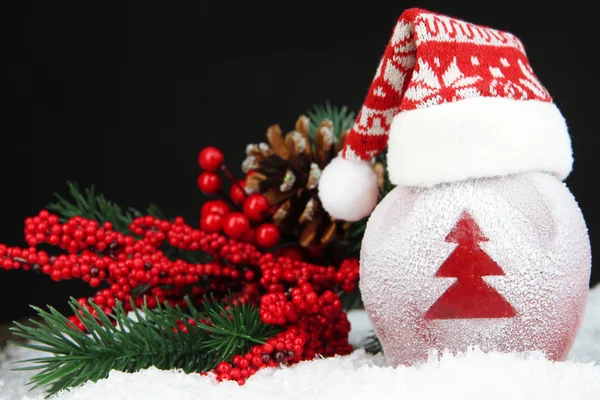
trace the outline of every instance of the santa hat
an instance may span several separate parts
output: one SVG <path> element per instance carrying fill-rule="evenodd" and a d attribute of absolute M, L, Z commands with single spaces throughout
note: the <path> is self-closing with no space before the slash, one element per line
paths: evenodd
<path fill-rule="evenodd" d="M 419 9 L 409 9 L 401 15 L 380 63 L 366 99 L 341 152 L 323 171 L 319 184 L 319 195 L 324 207 L 334 218 L 353 221 L 369 215 L 377 203 L 378 195 L 377 178 L 372 167 L 373 160 L 387 148 L 387 167 L 391 183 L 398 185 L 424 187 L 467 179 L 507 175 L 531 171 L 547 171 L 562 180 L 570 173 L 573 161 L 570 138 L 564 118 L 547 91 L 538 80 L 530 66 L 522 42 L 512 34 L 464 22 L 456 19 Z"/>

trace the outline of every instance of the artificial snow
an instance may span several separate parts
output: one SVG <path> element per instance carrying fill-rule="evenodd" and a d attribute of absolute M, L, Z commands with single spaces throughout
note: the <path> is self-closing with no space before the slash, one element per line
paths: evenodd
<path fill-rule="evenodd" d="M 546 360 L 541 354 L 487 354 L 474 350 L 459 356 L 431 357 L 430 361 L 418 367 L 390 368 L 383 356 L 367 356 L 361 349 L 349 356 L 332 358 L 303 363 L 289 368 L 267 369 L 259 372 L 242 387 L 233 382 L 218 383 L 213 378 L 185 374 L 174 371 L 162 371 L 152 368 L 136 374 L 112 372 L 108 379 L 95 383 L 89 383 L 77 389 L 57 396 L 62 400 L 90 400 L 109 399 L 146 400 L 175 398 L 179 400 L 206 399 L 305 399 L 363 399 L 367 398 L 386 399 L 483 399 L 592 399 L 600 393 L 600 367 L 570 362 L 556 364 Z"/>
<path fill-rule="evenodd" d="M 237 398 L 246 400 L 295 399 L 363 399 L 367 398 L 413 400 L 458 399 L 515 400 L 556 399 L 567 400 L 600 399 L 600 285 L 590 291 L 586 316 L 568 361 L 562 362 L 550 362 L 540 353 L 485 353 L 475 349 L 456 355 L 431 353 L 427 362 L 411 367 L 392 367 L 383 355 L 368 355 L 361 349 L 348 356 L 315 360 L 288 367 L 261 370 L 241 387 L 233 382 L 218 383 L 211 377 L 172 371 L 163 371 L 152 368 L 132 374 L 113 371 L 107 379 L 92 383 L 59 394 L 52 400 L 144 400 L 175 399 L 180 400 Z M 8 346 L 6 352 L 0 356 L 0 400 L 42 400 L 44 395 L 40 391 L 28 393 L 24 385 L 30 372 L 8 372 L 13 366 L 5 363 L 9 360 L 22 359 L 40 355 L 25 349 Z M 353 311 L 348 314 L 353 328 L 349 338 L 356 346 L 372 331 L 365 312 Z"/>

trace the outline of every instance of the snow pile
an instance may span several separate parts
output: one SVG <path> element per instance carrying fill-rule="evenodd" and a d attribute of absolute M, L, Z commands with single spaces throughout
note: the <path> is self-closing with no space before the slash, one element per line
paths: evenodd
<path fill-rule="evenodd" d="M 519 354 L 484 353 L 475 349 L 456 357 L 447 355 L 440 357 L 432 354 L 429 361 L 418 367 L 388 367 L 383 356 L 367 356 L 363 350 L 357 350 L 352 355 L 307 362 L 288 368 L 268 369 L 259 372 L 242 387 L 233 382 L 217 383 L 213 378 L 154 369 L 145 370 L 137 374 L 113 372 L 108 379 L 88 384 L 59 396 L 60 400 L 94 400 L 107 399 L 148 400 L 174 398 L 179 400 L 206 399 L 224 399 L 228 398 L 249 400 L 294 399 L 364 399 L 368 398 L 387 399 L 520 399 L 593 399 L 600 395 L 600 367 L 591 363 L 585 364 L 573 362 L 555 363 L 546 360 L 541 353 Z"/>
<path fill-rule="evenodd" d="M 107 379 L 85 385 L 59 394 L 53 400 L 153 400 L 174 398 L 178 400 L 236 398 L 247 400 L 293 399 L 308 398 L 314 400 L 379 398 L 396 400 L 475 399 L 500 400 L 539 399 L 584 400 L 600 398 L 600 285 L 590 291 L 587 312 L 569 361 L 557 363 L 546 360 L 541 353 L 506 354 L 498 353 L 484 353 L 476 349 L 456 356 L 431 354 L 428 362 L 418 366 L 391 368 L 384 356 L 367 354 L 359 349 L 349 356 L 315 360 L 286 368 L 261 370 L 242 387 L 233 382 L 218 383 L 211 377 L 172 371 L 163 371 L 152 368 L 132 374 L 113 371 Z M 32 372 L 8 372 L 14 366 L 5 362 L 40 356 L 30 350 L 9 346 L 4 354 L 0 353 L 0 400 L 43 400 L 43 394 L 38 390 L 27 394 L 26 381 Z M 366 313 L 354 311 L 349 314 L 353 329 L 350 335 L 351 342 L 357 346 L 371 330 Z"/>
<path fill-rule="evenodd" d="M 0 400 L 17 400 L 22 398 L 27 392 L 31 396 L 44 394 L 40 388 L 29 392 L 31 386 L 26 386 L 31 376 L 35 374 L 35 371 L 11 371 L 11 369 L 25 366 L 12 363 L 19 360 L 29 359 L 42 356 L 47 354 L 9 344 L 2 353 L 0 351 Z"/>

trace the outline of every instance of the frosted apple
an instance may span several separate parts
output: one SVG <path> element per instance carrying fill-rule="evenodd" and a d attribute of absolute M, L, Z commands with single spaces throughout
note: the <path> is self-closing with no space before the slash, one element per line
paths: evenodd
<path fill-rule="evenodd" d="M 430 349 L 460 351 L 475 345 L 485 351 L 516 351 L 541 350 L 552 360 L 564 360 L 572 346 L 584 312 L 589 283 L 591 258 L 587 229 L 578 205 L 566 186 L 552 175 L 538 171 L 511 176 L 468 180 L 424 188 L 398 186 L 381 201 L 370 217 L 364 237 L 361 254 L 360 288 L 365 306 L 386 355 L 395 364 L 412 364 L 426 359 Z"/>
<path fill-rule="evenodd" d="M 421 9 L 408 9 L 399 17 L 363 104 L 337 158 L 323 169 L 319 183 L 319 196 L 324 209 L 334 218 L 353 222 L 369 215 L 361 252 L 360 283 L 364 303 L 385 352 L 394 364 L 410 364 L 426 358 L 430 349 L 460 351 L 476 345 L 485 351 L 515 351 L 540 350 L 553 360 L 563 360 L 574 342 L 584 310 L 590 275 L 590 246 L 584 219 L 571 193 L 562 182 L 572 172 L 573 154 L 570 135 L 565 118 L 535 74 L 520 40 L 513 34 Z M 370 167 L 374 159 L 386 155 L 386 174 L 396 187 L 378 204 L 377 176 Z"/>

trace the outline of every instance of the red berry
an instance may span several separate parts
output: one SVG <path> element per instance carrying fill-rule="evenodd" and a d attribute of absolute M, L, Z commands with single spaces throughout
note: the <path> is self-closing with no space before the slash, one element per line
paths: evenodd
<path fill-rule="evenodd" d="M 255 367 L 259 367 L 262 366 L 263 362 L 261 357 L 255 356 L 253 358 L 252 356 L 251 362 Z"/>
<path fill-rule="evenodd" d="M 62 279 L 62 276 L 61 271 L 57 270 L 53 270 L 51 274 L 51 279 L 58 281 Z"/>
<path fill-rule="evenodd" d="M 242 213 L 238 212 L 234 212 L 227 215 L 224 220 L 223 227 L 224 232 L 229 236 L 233 238 L 239 238 L 243 236 L 248 230 L 250 228 L 250 224 L 248 218 Z"/>
<path fill-rule="evenodd" d="M 260 226 L 256 229 L 256 233 L 255 238 L 257 244 L 262 247 L 271 247 L 275 245 L 279 242 L 280 237 L 280 233 L 279 228 L 275 225 L 271 223 L 265 223 Z"/>
<path fill-rule="evenodd" d="M 218 379 L 221 381 L 226 380 L 230 380 L 230 375 L 227 373 L 223 374 L 221 374 Z"/>
<path fill-rule="evenodd" d="M 273 352 L 274 348 L 272 344 L 267 343 L 263 345 L 262 346 L 264 351 L 269 354 Z"/>
<path fill-rule="evenodd" d="M 233 184 L 230 189 L 230 197 L 233 202 L 237 204 L 242 204 L 246 200 L 247 196 L 246 192 L 242 189 L 245 188 L 245 182 L 244 180 L 240 180 L 237 184 Z"/>
<path fill-rule="evenodd" d="M 228 204 L 221 200 L 212 200 L 214 201 L 209 201 L 204 204 L 201 209 L 201 214 L 202 216 L 206 215 L 210 213 L 215 213 L 220 214 L 224 216 L 228 214 L 230 210 L 230 208 Z"/>
<path fill-rule="evenodd" d="M 239 368 L 232 368 L 229 374 L 232 380 L 239 380 L 241 377 L 241 372 Z"/>
<path fill-rule="evenodd" d="M 227 362 L 220 362 L 217 366 L 216 370 L 217 370 L 218 373 L 223 374 L 228 373 L 231 371 L 231 367 L 229 363 Z"/>
<path fill-rule="evenodd" d="M 212 172 L 202 172 L 198 177 L 197 183 L 199 188 L 203 193 L 208 194 L 212 194 L 218 191 L 221 187 L 222 182 L 220 177 L 216 173 Z"/>
<path fill-rule="evenodd" d="M 218 149 L 214 147 L 206 147 L 201 150 L 198 157 L 198 161 L 201 168 L 206 171 L 211 172 L 215 171 L 222 165 L 224 158 L 223 153 Z"/>
<path fill-rule="evenodd" d="M 204 215 L 203 214 L 200 220 L 200 225 L 201 229 L 207 232 L 219 232 L 223 226 L 224 218 L 222 214 L 212 212 Z"/>
<path fill-rule="evenodd" d="M 256 193 L 248 196 L 243 205 L 243 210 L 246 215 L 250 220 L 255 221 L 261 221 L 267 216 L 270 204 L 267 198 L 263 194 Z"/>

